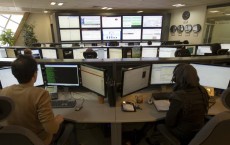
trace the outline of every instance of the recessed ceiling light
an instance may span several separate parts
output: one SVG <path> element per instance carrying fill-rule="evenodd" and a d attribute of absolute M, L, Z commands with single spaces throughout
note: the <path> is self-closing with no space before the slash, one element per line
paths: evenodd
<path fill-rule="evenodd" d="M 171 6 L 178 7 L 182 7 L 186 5 L 184 4 L 175 4 Z"/>
<path fill-rule="evenodd" d="M 107 9 L 109 7 L 103 7 L 100 9 Z"/>
<path fill-rule="evenodd" d="M 58 3 L 58 6 L 61 6 L 65 3 Z"/>
<path fill-rule="evenodd" d="M 215 13 L 220 12 L 216 10 L 212 10 L 214 11 L 208 11 L 211 13 Z"/>
<path fill-rule="evenodd" d="M 55 5 L 57 3 L 55 2 L 51 2 L 50 5 Z"/>
<path fill-rule="evenodd" d="M 42 11 L 45 13 L 48 13 L 48 11 L 46 10 Z"/>
<path fill-rule="evenodd" d="M 107 8 L 107 10 L 110 10 L 114 8 L 112 8 Z"/>
<path fill-rule="evenodd" d="M 144 11 L 137 11 L 137 13 L 142 13 Z"/>

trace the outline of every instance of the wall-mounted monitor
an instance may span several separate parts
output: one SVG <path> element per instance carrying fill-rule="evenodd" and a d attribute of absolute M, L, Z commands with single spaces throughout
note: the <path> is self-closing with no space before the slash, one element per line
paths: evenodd
<path fill-rule="evenodd" d="M 151 70 L 151 66 L 149 65 L 145 66 L 141 66 L 132 68 L 126 68 L 128 69 L 123 68 L 122 71 L 122 91 L 121 96 L 124 96 L 137 91 L 147 87 L 149 86 L 150 76 Z"/>
<path fill-rule="evenodd" d="M 162 27 L 162 16 L 143 16 L 143 27 Z"/>
<path fill-rule="evenodd" d="M 161 29 L 143 29 L 142 36 L 142 40 L 160 40 L 161 38 Z"/>
<path fill-rule="evenodd" d="M 197 48 L 196 55 L 205 55 L 205 53 L 212 53 L 211 48 L 210 46 L 198 46 Z"/>
<path fill-rule="evenodd" d="M 212 87 L 222 89 L 227 89 L 230 82 L 230 67 L 216 66 L 206 65 L 196 64 L 192 64 L 196 70 L 198 74 L 200 80 L 200 84 L 207 87 Z"/>
<path fill-rule="evenodd" d="M 142 51 L 141 56 L 144 57 L 157 57 L 158 48 L 154 47 L 142 47 Z"/>
<path fill-rule="evenodd" d="M 79 16 L 58 16 L 59 26 L 61 28 L 79 28 Z"/>
<path fill-rule="evenodd" d="M 121 16 L 102 16 L 102 28 L 110 28 L 114 27 L 115 28 L 121 27 Z"/>
<path fill-rule="evenodd" d="M 10 86 L 14 84 L 19 84 L 17 80 L 12 73 L 11 67 L 3 67 L 5 68 L 0 68 L 0 81 L 3 89 L 4 88 L 8 86 Z M 37 66 L 38 69 L 37 74 L 37 79 L 34 85 L 35 86 L 39 86 L 44 85 L 43 77 L 41 67 L 39 63 Z"/>
<path fill-rule="evenodd" d="M 46 64 L 48 65 L 44 65 L 45 69 L 47 84 L 47 85 L 62 86 L 79 86 L 79 78 L 78 65 L 74 65 L 60 64 L 56 65 L 58 64 L 53 65 L 49 64 L 50 65 Z"/>
<path fill-rule="evenodd" d="M 140 40 L 141 38 L 141 29 L 123 29 L 122 39 L 125 40 Z"/>
<path fill-rule="evenodd" d="M 0 58 L 7 58 L 7 53 L 5 48 L 0 48 Z"/>
<path fill-rule="evenodd" d="M 80 41 L 81 40 L 80 35 L 80 29 L 64 29 L 60 30 L 60 33 L 61 41 Z"/>
<path fill-rule="evenodd" d="M 121 40 L 121 29 L 104 29 L 102 30 L 103 34 L 103 40 Z"/>
<path fill-rule="evenodd" d="M 73 49 L 73 58 L 76 59 L 84 59 L 83 52 L 86 51 L 87 48 L 81 48 L 77 49 Z"/>
<path fill-rule="evenodd" d="M 81 82 L 83 87 L 87 88 L 100 95 L 105 96 L 106 96 L 106 70 L 101 68 L 91 66 L 87 65 L 81 65 Z"/>
<path fill-rule="evenodd" d="M 83 42 L 85 40 L 91 41 L 89 40 L 101 40 L 101 30 L 99 29 L 82 29 L 82 38 Z"/>
<path fill-rule="evenodd" d="M 32 54 L 33 58 L 38 59 L 42 58 L 41 57 L 40 50 L 38 49 L 31 49 Z M 24 50 L 20 50 L 20 54 L 24 55 Z"/>
<path fill-rule="evenodd" d="M 45 59 L 57 59 L 57 50 L 56 49 L 42 48 L 41 50 L 42 54 L 42 58 Z"/>
<path fill-rule="evenodd" d="M 172 82 L 172 80 L 171 82 L 173 74 L 174 68 L 175 68 L 177 64 L 152 64 L 151 78 L 151 82 L 149 83 L 154 84 L 171 84 Z"/>
<path fill-rule="evenodd" d="M 101 26 L 100 16 L 81 16 L 81 28 L 100 28 Z"/>
<path fill-rule="evenodd" d="M 159 57 L 175 57 L 175 51 L 178 49 L 176 48 L 162 47 L 161 47 L 159 49 Z"/>
<path fill-rule="evenodd" d="M 108 58 L 111 58 L 115 59 L 120 58 L 118 59 L 122 58 L 122 48 L 108 48 Z"/>
<path fill-rule="evenodd" d="M 123 16 L 123 27 L 133 28 L 137 28 L 141 27 L 142 23 L 142 17 L 140 16 Z"/>

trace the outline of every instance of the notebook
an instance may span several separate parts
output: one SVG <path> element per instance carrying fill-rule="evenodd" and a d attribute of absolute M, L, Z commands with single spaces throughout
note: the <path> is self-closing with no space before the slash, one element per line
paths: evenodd
<path fill-rule="evenodd" d="M 169 109 L 170 104 L 169 100 L 154 100 L 153 103 L 158 111 L 168 111 Z"/>

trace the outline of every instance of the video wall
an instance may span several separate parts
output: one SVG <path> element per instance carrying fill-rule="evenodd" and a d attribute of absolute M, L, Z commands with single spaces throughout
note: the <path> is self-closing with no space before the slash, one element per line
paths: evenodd
<path fill-rule="evenodd" d="M 60 35 L 60 42 L 67 42 L 76 41 L 80 42 L 89 41 L 128 41 L 157 40 L 161 40 L 162 25 L 163 15 L 131 16 L 77 16 L 57 15 L 57 24 Z"/>

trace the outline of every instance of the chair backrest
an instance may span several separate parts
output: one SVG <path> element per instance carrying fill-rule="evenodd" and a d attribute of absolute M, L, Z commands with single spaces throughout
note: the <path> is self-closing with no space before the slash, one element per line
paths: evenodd
<path fill-rule="evenodd" d="M 196 135 L 189 144 L 190 145 L 218 145 L 216 144 L 223 145 L 229 145 L 230 127 L 230 111 L 225 111 L 227 112 L 223 112 L 215 116 L 209 121 L 207 123 Z M 230 88 L 229 88 L 223 92 L 221 97 L 222 97 L 223 104 L 228 108 L 230 108 Z"/>
<path fill-rule="evenodd" d="M 84 54 L 83 55 L 85 59 L 90 59 L 88 58 L 94 59 L 92 58 L 97 58 L 97 53 L 94 51 L 86 51 L 82 53 Z"/>
<path fill-rule="evenodd" d="M 30 130 L 23 127 L 10 125 L 8 126 L 1 126 L 0 129 L 0 143 L 4 145 L 17 145 L 15 144 L 22 145 L 42 145 L 44 144 L 42 140 L 39 138 L 31 131 Z M 10 114 L 14 108 L 14 103 L 11 99 L 11 98 L 3 96 L 0 96 L 0 121 L 1 121 L 7 118 Z"/>
<path fill-rule="evenodd" d="M 174 57 L 190 57 L 191 55 L 189 50 L 187 49 L 178 49 L 176 50 L 174 55 L 176 56 Z"/>

